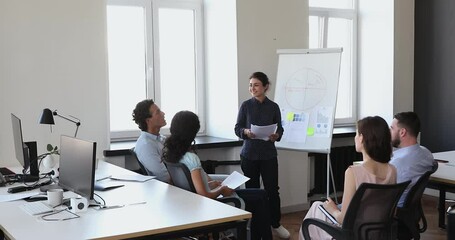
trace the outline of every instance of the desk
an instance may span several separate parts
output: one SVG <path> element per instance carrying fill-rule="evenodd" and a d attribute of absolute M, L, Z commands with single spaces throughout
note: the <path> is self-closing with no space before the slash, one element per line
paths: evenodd
<path fill-rule="evenodd" d="M 121 239 L 145 236 L 150 236 L 154 239 L 166 239 L 214 230 L 236 228 L 240 229 L 241 238 L 246 239 L 246 220 L 251 218 L 251 213 L 222 203 L 175 187 L 156 180 L 150 180 L 144 183 L 134 182 L 121 182 L 126 186 L 103 192 L 95 192 L 105 199 L 107 205 L 125 204 L 146 201 L 145 204 L 130 205 L 122 208 L 103 210 L 97 210 L 91 207 L 85 212 L 79 213 L 80 218 L 56 222 L 45 222 L 27 214 L 17 207 L 25 201 L 19 201 L 0 203 L 0 228 L 7 238 L 16 239 Z M 100 160 L 97 171 L 97 175 L 114 175 L 135 174 L 135 173 Z"/>
<path fill-rule="evenodd" d="M 438 224 L 440 228 L 445 228 L 445 219 L 446 211 L 445 207 L 446 191 L 455 191 L 455 151 L 449 151 L 445 152 L 433 153 L 434 159 L 446 160 L 450 163 L 440 163 L 436 172 L 431 175 L 429 180 L 428 187 L 439 190 L 439 198 L 438 207 L 439 217 Z"/>

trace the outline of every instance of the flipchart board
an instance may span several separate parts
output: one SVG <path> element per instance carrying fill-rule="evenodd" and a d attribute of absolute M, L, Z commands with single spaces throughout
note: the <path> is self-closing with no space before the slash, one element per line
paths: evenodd
<path fill-rule="evenodd" d="M 283 149 L 289 149 L 323 153 L 330 153 L 334 120 L 335 115 L 339 76 L 342 48 L 330 48 L 326 49 L 282 49 L 277 51 L 279 58 L 274 101 L 280 106 L 284 133 L 280 142 L 276 142 L 277 147 Z"/>

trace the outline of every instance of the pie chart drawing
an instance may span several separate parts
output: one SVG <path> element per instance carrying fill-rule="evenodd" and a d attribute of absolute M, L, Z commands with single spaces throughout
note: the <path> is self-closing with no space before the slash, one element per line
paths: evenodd
<path fill-rule="evenodd" d="M 327 92 L 327 85 L 326 81 L 321 74 L 313 69 L 309 68 L 302 68 L 293 73 L 286 82 L 284 91 L 285 99 L 288 105 L 292 108 L 296 110 L 302 111 L 306 111 L 311 109 L 318 105 L 325 97 Z"/>

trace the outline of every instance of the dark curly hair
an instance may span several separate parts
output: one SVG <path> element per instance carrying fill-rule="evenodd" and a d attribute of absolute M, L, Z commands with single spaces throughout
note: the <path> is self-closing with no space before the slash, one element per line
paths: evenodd
<path fill-rule="evenodd" d="M 358 121 L 357 124 L 358 133 L 363 135 L 363 145 L 368 155 L 374 160 L 378 162 L 385 163 L 389 162 L 392 154 L 391 135 L 390 130 L 386 121 L 382 118 L 378 116 L 372 117 L 366 117 Z"/>
<path fill-rule="evenodd" d="M 190 111 L 179 111 L 173 118 L 171 123 L 170 130 L 171 135 L 167 137 L 164 144 L 162 160 L 165 161 L 175 163 L 179 162 L 186 152 L 193 150 L 195 150 L 194 140 L 200 128 L 200 122 L 198 116 L 194 113 Z"/>
<path fill-rule="evenodd" d="M 147 99 L 138 103 L 133 111 L 132 115 L 133 119 L 138 126 L 142 131 L 147 131 L 147 128 L 146 119 L 151 117 L 149 110 L 150 108 L 154 103 L 155 102 L 151 99 Z"/>

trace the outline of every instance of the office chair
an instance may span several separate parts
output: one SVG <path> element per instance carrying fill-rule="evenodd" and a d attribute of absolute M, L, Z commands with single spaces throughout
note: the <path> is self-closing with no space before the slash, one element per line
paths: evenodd
<path fill-rule="evenodd" d="M 175 163 L 165 162 L 165 164 L 171 177 L 172 183 L 175 186 L 183 189 L 197 194 L 196 190 L 192 181 L 191 174 L 187 166 L 181 163 Z M 216 200 L 232 205 L 238 208 L 242 208 L 244 205 L 240 199 L 236 197 L 224 197 L 216 199 Z"/>
<path fill-rule="evenodd" d="M 304 220 L 301 227 L 305 239 L 310 240 L 308 228 L 311 225 L 321 228 L 334 238 L 338 240 L 345 240 L 396 239 L 396 233 L 394 227 L 394 214 L 398 200 L 410 181 L 397 184 L 382 184 L 362 183 L 355 193 L 347 209 L 342 225 L 338 226 L 320 219 L 310 218 Z"/>
<path fill-rule="evenodd" d="M 150 175 L 147 170 L 144 166 L 139 160 L 137 156 L 137 155 L 134 150 L 136 148 L 132 147 L 134 148 L 129 149 L 130 155 L 138 164 L 140 168 L 140 169 L 135 172 L 139 172 L 137 173 L 144 175 Z"/>
<path fill-rule="evenodd" d="M 410 189 L 408 193 L 405 201 L 402 207 L 397 207 L 396 216 L 398 223 L 398 239 L 402 240 L 405 239 L 420 239 L 420 233 L 423 233 L 427 228 L 427 222 L 423 210 L 421 203 L 421 199 L 424 191 L 429 180 L 430 175 L 434 172 L 431 170 L 422 175 L 417 181 Z M 420 226 L 420 222 L 422 222 L 422 226 Z"/>
<path fill-rule="evenodd" d="M 196 190 L 191 177 L 191 174 L 187 166 L 181 163 L 164 162 L 169 173 L 173 185 L 180 188 L 197 194 Z M 221 198 L 214 199 L 216 200 L 230 205 L 239 208 L 243 208 L 244 204 L 240 198 L 234 197 L 225 197 Z M 213 232 L 213 239 L 219 239 L 219 232 Z"/>

